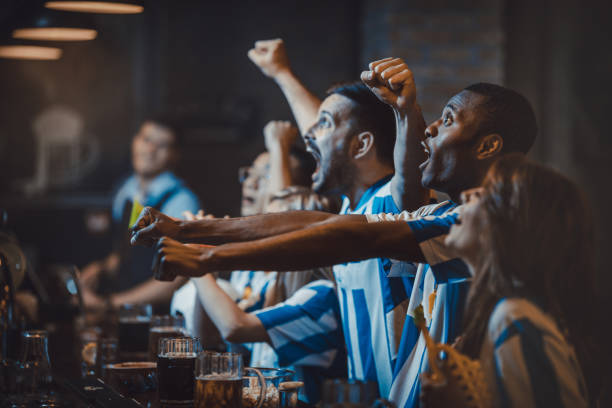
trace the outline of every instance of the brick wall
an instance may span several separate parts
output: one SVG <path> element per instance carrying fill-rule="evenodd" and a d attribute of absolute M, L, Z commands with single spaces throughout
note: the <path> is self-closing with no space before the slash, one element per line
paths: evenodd
<path fill-rule="evenodd" d="M 361 61 L 364 68 L 371 61 L 389 56 L 403 57 L 414 73 L 418 91 L 418 98 L 422 106 L 425 118 L 428 123 L 439 117 L 442 108 L 449 98 L 467 85 L 476 82 L 502 83 L 504 79 L 504 55 L 503 51 L 504 35 L 501 16 L 503 0 L 377 0 L 364 0 L 361 31 L 363 47 Z"/>

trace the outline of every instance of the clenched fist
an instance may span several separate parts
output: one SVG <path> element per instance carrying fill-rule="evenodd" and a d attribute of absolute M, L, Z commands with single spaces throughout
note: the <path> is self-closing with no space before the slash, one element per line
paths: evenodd
<path fill-rule="evenodd" d="M 248 56 L 254 64 L 258 66 L 265 75 L 272 78 L 276 78 L 280 74 L 285 73 L 290 71 L 289 63 L 284 44 L 283 39 L 274 39 L 272 40 L 264 40 L 256 42 L 253 49 L 249 50 Z"/>
<path fill-rule="evenodd" d="M 265 145 L 267 150 L 270 151 L 276 148 L 280 148 L 285 151 L 289 151 L 299 137 L 299 130 L 288 121 L 271 121 L 266 124 L 263 131 L 265 140 Z"/>
<path fill-rule="evenodd" d="M 189 244 L 183 244 L 170 238 L 164 237 L 157 242 L 153 263 L 153 274 L 156 279 L 162 281 L 173 281 L 177 276 L 198 277 L 203 275 L 207 272 L 205 259 L 207 253 L 212 247 L 208 246 Z"/>
<path fill-rule="evenodd" d="M 153 246 L 157 240 L 164 236 L 177 238 L 180 228 L 178 220 L 168 216 L 151 207 L 145 207 L 142 211 L 139 217 L 131 229 L 131 244 L 136 245 Z"/>
<path fill-rule="evenodd" d="M 416 88 L 412 72 L 410 70 L 403 60 L 399 58 L 386 58 L 381 60 L 373 62 L 369 64 L 370 71 L 363 71 L 361 75 L 361 79 L 380 100 L 388 104 L 395 110 L 403 114 L 410 114 L 416 106 Z"/>

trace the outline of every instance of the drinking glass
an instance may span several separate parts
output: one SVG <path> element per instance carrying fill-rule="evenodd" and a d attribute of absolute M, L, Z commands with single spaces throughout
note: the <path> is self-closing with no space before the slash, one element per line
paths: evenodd
<path fill-rule="evenodd" d="M 258 399 L 257 408 L 260 408 L 265 398 L 266 390 L 266 381 L 259 370 L 251 368 L 243 368 L 242 355 L 237 353 L 220 353 L 207 351 L 200 354 L 196 360 L 196 369 L 195 373 L 196 379 L 194 399 L 194 408 L 201 408 L 213 407 L 220 408 L 241 408 L 243 396 L 243 371 L 254 372 L 258 375 L 260 390 Z"/>
<path fill-rule="evenodd" d="M 159 341 L 160 347 L 157 359 L 158 381 L 159 399 L 162 404 L 192 404 L 194 395 L 194 377 L 196 357 L 201 350 L 199 339 L 195 338 L 164 338 Z"/>
<path fill-rule="evenodd" d="M 23 352 L 18 371 L 19 373 L 17 381 L 21 393 L 25 395 L 30 395 L 43 397 L 50 395 L 52 381 L 51 366 L 48 351 L 48 332 L 43 330 L 24 331 L 22 335 L 23 345 Z"/>
<path fill-rule="evenodd" d="M 262 408 L 278 408 L 280 405 L 280 384 L 292 380 L 296 372 L 289 369 L 279 368 L 268 368 L 256 367 L 256 370 L 264 376 L 266 388 Z M 255 408 L 258 403 L 258 398 L 260 390 L 258 374 L 254 371 L 247 371 L 243 377 L 243 408 Z"/>
<path fill-rule="evenodd" d="M 147 358 L 148 350 L 149 327 L 151 322 L 152 308 L 151 304 L 125 304 L 120 306 L 119 315 L 119 323 L 118 332 L 119 350 L 123 360 L 143 360 Z"/>
<path fill-rule="evenodd" d="M 152 316 L 149 332 L 149 338 L 148 342 L 149 352 L 148 357 L 149 361 L 156 361 L 158 355 L 159 345 L 159 341 L 164 338 L 170 338 L 187 337 L 188 335 L 185 326 L 185 320 L 183 316 L 160 315 L 160 316 Z"/>

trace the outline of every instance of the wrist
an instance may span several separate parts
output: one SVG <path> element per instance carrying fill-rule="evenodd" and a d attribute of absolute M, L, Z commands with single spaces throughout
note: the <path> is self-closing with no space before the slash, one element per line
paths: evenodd
<path fill-rule="evenodd" d="M 290 68 L 285 68 L 280 70 L 274 75 L 274 79 L 280 87 L 282 87 L 291 82 L 295 79 L 295 78 Z"/>

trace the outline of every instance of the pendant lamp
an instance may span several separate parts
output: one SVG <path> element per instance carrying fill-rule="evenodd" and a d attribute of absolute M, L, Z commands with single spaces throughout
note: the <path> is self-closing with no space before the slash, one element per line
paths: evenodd
<path fill-rule="evenodd" d="M 26 60 L 57 60 L 61 58 L 62 54 L 61 48 L 32 45 L 20 44 L 2 44 L 0 47 L 0 58 Z"/>
<path fill-rule="evenodd" d="M 46 8 L 58 10 L 88 13 L 111 14 L 135 14 L 142 13 L 144 9 L 141 1 L 131 0 L 95 1 L 82 1 L 60 0 L 44 2 Z"/>

